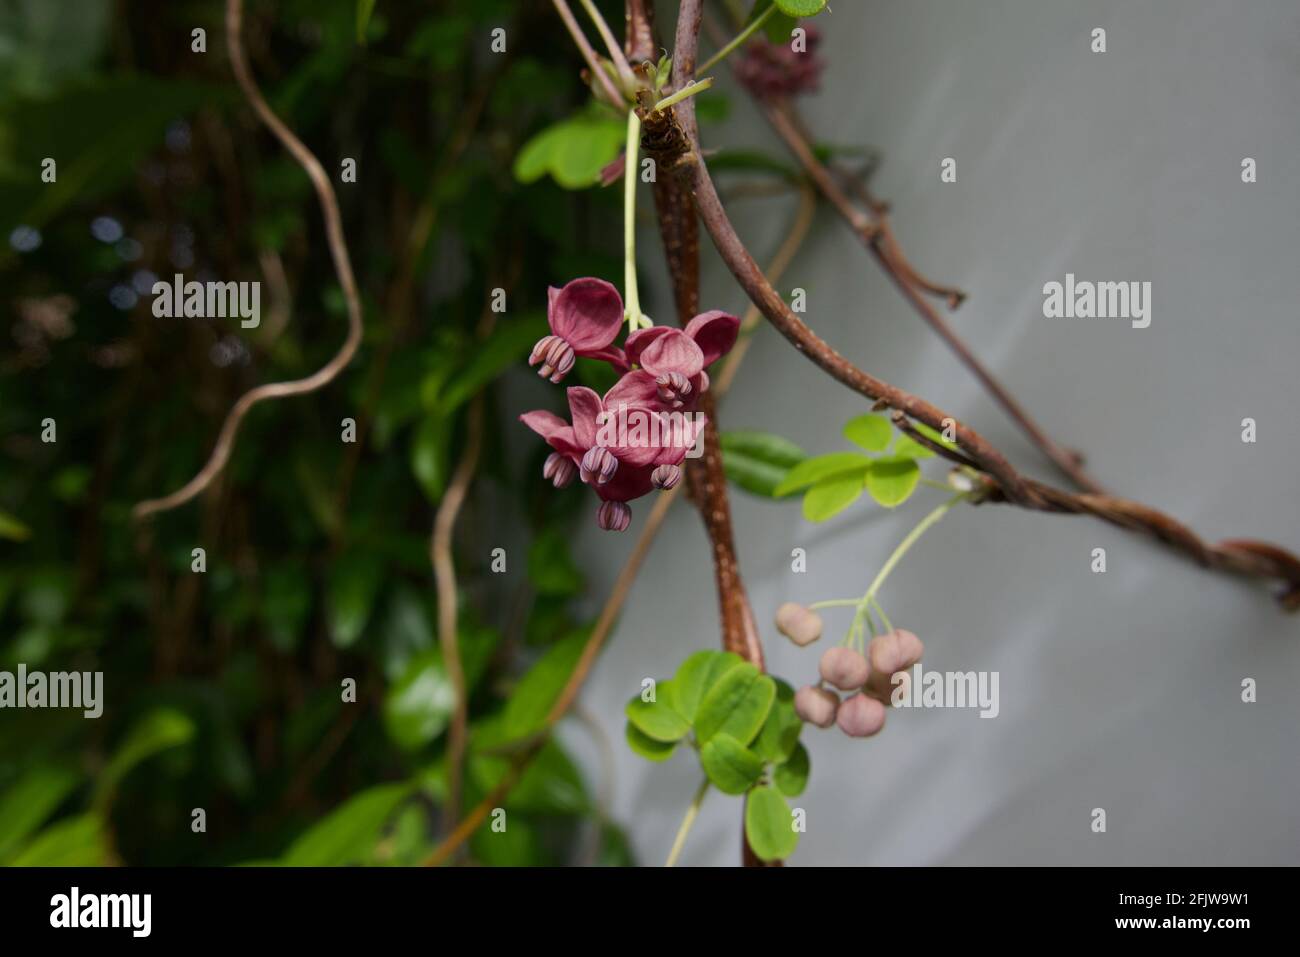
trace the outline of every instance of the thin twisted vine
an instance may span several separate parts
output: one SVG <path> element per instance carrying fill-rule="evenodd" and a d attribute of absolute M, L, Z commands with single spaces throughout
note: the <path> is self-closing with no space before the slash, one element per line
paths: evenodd
<path fill-rule="evenodd" d="M 248 64 L 241 39 L 242 17 L 242 0 L 227 0 L 226 13 L 227 44 L 232 69 L 237 83 L 254 112 L 306 172 L 316 191 L 324 220 L 327 242 L 344 297 L 348 316 L 348 333 L 338 352 L 316 372 L 302 379 L 265 384 L 254 388 L 240 397 L 228 413 L 208 461 L 198 473 L 180 489 L 164 497 L 142 501 L 133 507 L 133 516 L 139 520 L 183 505 L 204 491 L 217 477 L 228 462 L 242 420 L 255 405 L 266 400 L 304 395 L 317 391 L 334 380 L 355 356 L 362 340 L 363 326 L 361 302 L 345 241 L 337 198 L 328 176 L 317 158 L 273 112 L 261 94 Z"/>

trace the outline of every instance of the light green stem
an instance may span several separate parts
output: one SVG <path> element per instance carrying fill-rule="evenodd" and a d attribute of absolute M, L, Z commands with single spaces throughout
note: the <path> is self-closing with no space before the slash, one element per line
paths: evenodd
<path fill-rule="evenodd" d="M 740 33 L 696 70 L 697 74 L 707 73 L 709 69 L 721 61 L 750 38 L 776 11 L 777 7 L 774 3 L 762 14 L 745 27 Z"/>
<path fill-rule="evenodd" d="M 969 492 L 961 492 L 935 508 L 919 522 L 899 544 L 883 565 L 861 600 L 861 604 L 867 604 L 872 601 L 888 576 L 907 552 L 926 531 L 935 524 L 955 505 L 968 497 Z"/>
<path fill-rule="evenodd" d="M 660 100 L 654 106 L 652 111 L 656 112 L 668 108 L 685 99 L 703 92 L 710 88 L 713 84 L 713 80 L 710 76 L 688 84 L 682 89 Z"/>
<path fill-rule="evenodd" d="M 703 801 L 707 793 L 710 783 L 707 776 L 701 783 L 684 817 L 668 856 L 665 867 L 674 867 L 684 844 L 686 838 L 698 814 Z"/>
<path fill-rule="evenodd" d="M 637 282 L 635 248 L 635 231 L 636 193 L 641 121 L 634 108 L 629 111 L 625 157 L 624 187 L 625 293 L 625 317 L 629 324 L 629 333 L 634 332 L 641 326 L 641 314 Z"/>

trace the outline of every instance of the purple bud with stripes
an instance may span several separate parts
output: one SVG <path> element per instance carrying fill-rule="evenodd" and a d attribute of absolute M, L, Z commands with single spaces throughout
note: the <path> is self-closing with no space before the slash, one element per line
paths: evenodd
<path fill-rule="evenodd" d="M 582 459 L 581 466 L 581 473 L 582 481 L 588 484 L 604 485 L 612 478 L 618 467 L 618 460 L 609 450 L 602 447 L 594 447 L 587 450 Z"/>
<path fill-rule="evenodd" d="M 578 472 L 578 468 L 569 457 L 558 452 L 553 452 L 547 457 L 543 469 L 544 479 L 551 482 L 556 489 L 564 488 L 572 483 Z"/>
<path fill-rule="evenodd" d="M 542 363 L 538 373 L 542 378 L 548 378 L 553 383 L 558 383 L 572 370 L 576 360 L 576 355 L 573 347 L 563 338 L 557 335 L 549 335 L 538 341 L 534 347 L 529 359 L 530 367 Z"/>
<path fill-rule="evenodd" d="M 674 371 L 659 375 L 656 379 L 657 390 L 660 400 L 671 405 L 675 408 L 680 407 L 686 398 L 692 391 L 691 381 L 683 373 Z"/>
<path fill-rule="evenodd" d="M 679 484 L 682 474 L 679 466 L 670 464 L 663 464 L 656 467 L 652 473 L 651 478 L 652 485 L 657 489 L 670 490 Z"/>
<path fill-rule="evenodd" d="M 599 508 L 597 515 L 598 524 L 603 530 L 622 532 L 630 525 L 631 509 L 626 503 L 617 501 L 604 501 Z"/>

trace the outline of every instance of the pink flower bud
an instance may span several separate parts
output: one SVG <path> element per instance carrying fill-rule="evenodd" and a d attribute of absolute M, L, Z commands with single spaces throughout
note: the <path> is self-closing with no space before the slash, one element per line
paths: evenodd
<path fill-rule="evenodd" d="M 861 688 L 866 682 L 870 672 L 870 668 L 866 658 L 856 650 L 842 646 L 826 649 L 820 660 L 819 671 L 822 679 L 841 690 L 855 690 Z"/>
<path fill-rule="evenodd" d="M 868 737 L 876 734 L 882 729 L 886 718 L 886 710 L 883 704 L 875 699 L 859 693 L 844 701 L 838 710 L 837 723 L 841 730 L 851 737 Z"/>
<path fill-rule="evenodd" d="M 834 692 L 814 686 L 805 686 L 795 693 L 794 706 L 797 715 L 803 720 L 820 728 L 826 728 L 835 722 L 840 702 L 838 697 Z"/>
<path fill-rule="evenodd" d="M 604 530 L 621 532 L 627 529 L 630 523 L 631 509 L 626 503 L 617 501 L 605 501 L 600 506 L 597 515 L 598 525 Z"/>
<path fill-rule="evenodd" d="M 682 474 L 679 466 L 668 464 L 664 464 L 656 467 L 653 471 L 651 477 L 652 484 L 655 488 L 663 490 L 670 490 L 679 484 Z"/>
<path fill-rule="evenodd" d="M 555 335 L 549 335 L 536 342 L 529 359 L 530 366 L 542 363 L 539 374 L 542 378 L 548 378 L 553 383 L 558 383 L 571 371 L 576 360 L 576 355 L 572 346 L 562 337 Z"/>
<path fill-rule="evenodd" d="M 608 450 L 602 447 L 594 447 L 587 450 L 581 461 L 581 475 L 583 482 L 589 484 L 604 485 L 612 478 L 618 467 L 618 459 Z"/>
<path fill-rule="evenodd" d="M 871 669 L 867 692 L 883 701 L 889 701 L 895 686 L 892 681 L 892 675 L 908 670 L 921 659 L 924 649 L 923 642 L 913 633 L 902 628 L 873 637 L 867 646 Z"/>
<path fill-rule="evenodd" d="M 546 459 L 543 470 L 543 477 L 552 483 L 555 488 L 564 488 L 571 484 L 577 475 L 578 469 L 569 457 L 558 452 L 553 452 Z"/>
<path fill-rule="evenodd" d="M 656 378 L 657 392 L 659 399 L 675 408 L 680 407 L 685 399 L 692 391 L 692 385 L 687 376 L 680 372 L 673 371 L 660 375 Z"/>
<path fill-rule="evenodd" d="M 820 638 L 823 630 L 823 621 L 817 613 L 799 604 L 787 601 L 778 608 L 775 620 L 778 631 L 799 646 L 806 646 Z"/>

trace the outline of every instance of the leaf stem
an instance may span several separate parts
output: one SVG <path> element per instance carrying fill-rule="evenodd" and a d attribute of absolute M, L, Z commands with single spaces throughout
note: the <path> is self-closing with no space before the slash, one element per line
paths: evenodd
<path fill-rule="evenodd" d="M 888 576 L 907 552 L 927 530 L 939 521 L 953 506 L 969 497 L 971 493 L 963 491 L 957 494 L 931 511 L 909 532 L 890 555 L 870 585 L 860 604 L 864 606 L 875 600 L 877 593 Z"/>
<path fill-rule="evenodd" d="M 723 60 L 737 48 L 746 42 L 778 9 L 773 3 L 770 7 L 748 25 L 734 38 L 697 69 L 696 73 L 707 73 L 710 68 Z"/>
<path fill-rule="evenodd" d="M 657 112 L 670 107 L 687 98 L 703 92 L 710 88 L 713 84 L 713 77 L 706 77 L 701 79 L 693 81 L 682 89 L 658 101 L 653 107 L 653 111 Z"/>
<path fill-rule="evenodd" d="M 639 152 L 641 121 L 634 108 L 628 112 L 627 140 L 625 154 L 624 189 L 625 315 L 629 325 L 629 333 L 635 332 L 642 324 L 637 282 L 635 248 L 635 225 L 637 170 Z"/>
<path fill-rule="evenodd" d="M 693 798 L 692 802 L 688 808 L 680 826 L 664 867 L 673 867 L 676 863 L 688 834 L 693 825 L 710 785 L 707 776 L 702 781 Z"/>

